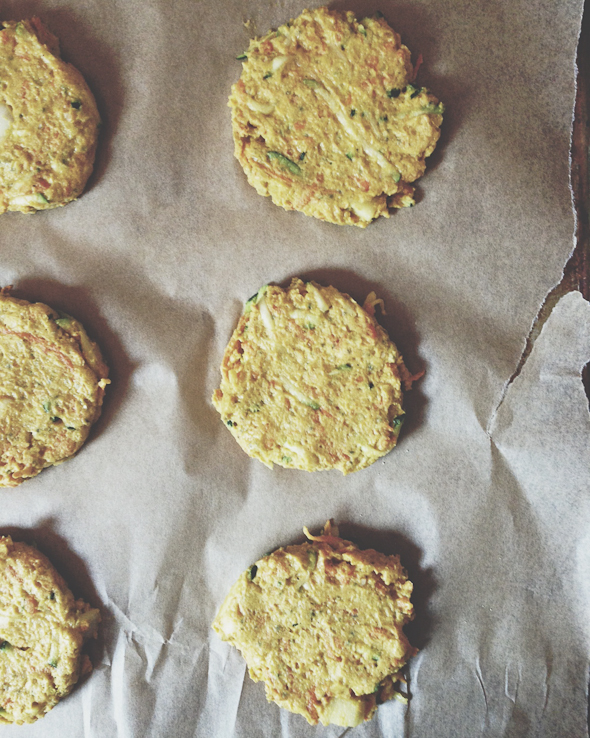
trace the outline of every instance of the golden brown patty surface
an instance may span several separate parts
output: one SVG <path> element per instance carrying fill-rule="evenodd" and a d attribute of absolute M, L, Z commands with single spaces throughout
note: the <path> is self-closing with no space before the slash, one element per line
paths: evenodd
<path fill-rule="evenodd" d="M 429 91 L 413 84 L 414 74 L 409 51 L 382 17 L 366 18 L 358 22 L 351 12 L 341 13 L 322 7 L 311 11 L 305 10 L 300 16 L 261 38 L 252 40 L 245 56 L 241 78 L 232 88 L 230 99 L 235 151 L 251 185 L 262 195 L 270 196 L 275 204 L 337 224 L 350 224 L 364 227 L 380 215 L 389 215 L 389 209 L 414 205 L 412 183 L 425 172 L 425 158 L 431 154 L 440 135 L 443 107 Z"/>
<path fill-rule="evenodd" d="M 13 543 L 10 537 L 0 537 L 0 723 L 30 723 L 41 717 L 70 692 L 81 674 L 91 670 L 90 660 L 82 652 L 83 640 L 96 634 L 96 627 L 100 620 L 99 612 L 80 600 L 76 601 L 64 581 L 46 558 L 34 548 L 22 543 Z"/>
<path fill-rule="evenodd" d="M 0 293 L 0 486 L 15 486 L 48 466 L 60 463 L 75 453 L 87 438 L 91 425 L 99 418 L 105 387 L 108 383 L 108 371 L 97 345 L 91 341 L 78 321 L 41 303 L 31 303 Z"/>
<path fill-rule="evenodd" d="M 248 302 L 224 354 L 221 385 L 213 396 L 213 402 L 224 422 L 246 453 L 271 467 L 275 463 L 285 467 L 312 471 L 336 468 L 346 474 L 366 467 L 391 450 L 396 444 L 404 415 L 402 407 L 402 383 L 409 389 L 411 378 L 396 347 L 374 317 L 374 304 L 379 302 L 371 292 L 362 308 L 351 297 L 332 288 L 294 278 L 288 290 L 267 284 Z"/>
<path fill-rule="evenodd" d="M 46 29 L 38 18 L 19 22 L 7 21 L 0 33 L 0 212 L 11 211 L 31 212 L 64 205 L 80 195 L 92 170 L 96 150 L 99 116 L 94 98 L 82 76 L 74 67 L 60 59 L 58 39 Z"/>
<path fill-rule="evenodd" d="M 373 550 L 360 550 L 352 543 L 338 537 L 338 529 L 328 523 L 320 537 L 308 536 L 311 542 L 282 548 L 264 557 L 242 574 L 227 596 L 213 624 L 218 636 L 239 648 L 248 665 L 250 676 L 256 681 L 264 681 L 268 700 L 305 717 L 309 722 L 353 726 L 372 717 L 378 704 L 399 694 L 400 670 L 416 651 L 409 643 L 401 628 L 414 617 L 410 600 L 412 586 L 396 556 L 386 556 Z"/>

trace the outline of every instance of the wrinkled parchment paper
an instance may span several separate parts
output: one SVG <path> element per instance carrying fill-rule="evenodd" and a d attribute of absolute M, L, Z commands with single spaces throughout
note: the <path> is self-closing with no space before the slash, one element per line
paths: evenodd
<path fill-rule="evenodd" d="M 565 297 L 554 310 L 519 375 L 512 381 L 527 335 L 546 294 L 558 281 L 573 244 L 575 227 L 568 181 L 568 153 L 574 93 L 574 59 L 583 1 L 522 0 L 336 3 L 361 15 L 380 9 L 414 54 L 425 58 L 417 80 L 437 94 L 447 107 L 441 141 L 419 186 L 420 203 L 364 230 L 330 225 L 278 209 L 249 187 L 233 156 L 227 96 L 241 69 L 235 57 L 247 47 L 250 29 L 260 34 L 296 15 L 306 6 L 297 0 L 53 1 L 4 2 L 2 19 L 39 15 L 61 39 L 63 56 L 82 70 L 95 94 L 105 123 L 95 173 L 83 198 L 63 209 L 32 215 L 6 214 L 1 217 L 0 281 L 26 299 L 44 301 L 81 319 L 103 348 L 113 372 L 103 417 L 79 456 L 0 496 L 0 531 L 37 544 L 51 558 L 76 592 L 101 608 L 104 627 L 92 653 L 96 671 L 43 720 L 33 726 L 1 728 L 2 736 L 95 737 L 339 736 L 345 729 L 314 727 L 266 702 L 262 686 L 248 679 L 242 658 L 210 632 L 209 623 L 238 574 L 266 551 L 301 540 L 303 524 L 317 530 L 331 516 L 357 544 L 400 555 L 415 585 L 416 618 L 406 631 L 421 653 L 409 665 L 410 704 L 384 704 L 373 722 L 349 731 L 350 736 L 491 737 L 586 736 L 590 587 L 589 416 L 579 372 L 590 357 L 590 308 L 578 294 Z M 371 289 L 386 300 L 383 321 L 412 370 L 426 373 L 406 399 L 408 418 L 396 450 L 368 469 L 349 476 L 267 468 L 245 456 L 219 419 L 210 402 L 225 345 L 247 298 L 267 281 L 282 283 L 296 275 L 333 285 L 361 301 Z"/>

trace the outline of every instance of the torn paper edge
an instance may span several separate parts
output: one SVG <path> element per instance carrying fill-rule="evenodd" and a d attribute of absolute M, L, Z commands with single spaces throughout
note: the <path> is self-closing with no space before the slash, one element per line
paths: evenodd
<path fill-rule="evenodd" d="M 577 201 L 572 182 L 574 130 L 576 111 L 576 104 L 579 88 L 579 69 L 577 61 L 582 25 L 581 16 L 577 35 L 576 54 L 573 64 L 574 78 L 574 92 L 570 126 L 568 162 L 569 166 L 568 182 L 573 218 L 572 247 L 563 265 L 559 281 L 554 284 L 544 297 L 531 324 L 523 343 L 523 347 L 514 371 L 502 387 L 498 401 L 490 414 L 486 428 L 486 433 L 491 439 L 491 430 L 494 425 L 496 417 L 512 384 L 521 373 L 533 349 L 534 345 L 544 326 L 557 306 L 565 296 L 571 292 L 580 290 L 570 290 L 558 296 L 559 288 L 563 285 L 568 265 L 571 261 L 577 249 L 583 247 L 579 232 L 580 222 L 578 216 Z"/>

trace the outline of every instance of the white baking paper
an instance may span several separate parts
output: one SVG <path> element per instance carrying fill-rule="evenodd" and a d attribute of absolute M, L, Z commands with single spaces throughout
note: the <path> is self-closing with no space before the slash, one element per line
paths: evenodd
<path fill-rule="evenodd" d="M 586 736 L 589 602 L 588 406 L 579 375 L 589 356 L 589 306 L 576 294 L 556 306 L 519 376 L 511 382 L 539 307 L 560 277 L 575 240 L 568 172 L 576 47 L 583 1 L 524 0 L 337 3 L 360 14 L 380 10 L 423 64 L 417 79 L 447 105 L 441 140 L 419 185 L 420 203 L 364 230 L 327 224 L 276 207 L 251 189 L 234 158 L 227 99 L 252 27 L 263 33 L 296 15 L 306 6 L 297 0 L 197 0 L 12 1 L 0 8 L 3 19 L 40 16 L 61 39 L 63 55 L 84 73 L 97 98 L 104 125 L 95 171 L 86 194 L 65 208 L 32 215 L 6 214 L 1 217 L 0 284 L 13 284 L 17 296 L 48 303 L 78 317 L 103 348 L 112 371 L 102 419 L 79 456 L 1 495 L 0 531 L 37 544 L 52 559 L 76 593 L 102 609 L 103 625 L 93 656 L 95 672 L 43 720 L 32 726 L 2 727 L 2 736 L 63 738 L 318 737 L 343 735 L 345 729 L 315 727 L 265 701 L 263 686 L 248 679 L 243 659 L 210 631 L 210 623 L 236 576 L 265 552 L 302 539 L 303 525 L 317 530 L 331 517 L 360 545 L 400 555 L 415 585 L 416 620 L 406 630 L 420 652 L 409 664 L 410 704 L 386 703 L 372 722 L 346 732 L 352 736 L 463 737 Z M 397 449 L 369 469 L 347 476 L 268 468 L 244 455 L 211 406 L 223 351 L 246 299 L 266 282 L 286 283 L 293 275 L 312 278 L 363 299 L 371 289 L 384 299 L 387 315 L 381 319 L 412 369 L 426 374 L 406 398 L 407 419 Z"/>

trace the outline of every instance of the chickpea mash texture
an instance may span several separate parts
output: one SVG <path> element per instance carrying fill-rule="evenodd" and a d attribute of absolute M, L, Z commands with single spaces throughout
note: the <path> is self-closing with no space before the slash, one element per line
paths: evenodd
<path fill-rule="evenodd" d="M 413 617 L 413 607 L 410 601 L 413 586 L 396 556 L 386 556 L 374 550 L 361 550 L 351 542 L 339 538 L 338 528 L 329 522 L 320 536 L 313 536 L 304 528 L 310 542 L 281 548 L 262 558 L 242 574 L 225 599 L 212 626 L 220 637 L 238 648 L 246 660 L 252 680 L 265 682 L 267 699 L 290 711 L 303 715 L 312 724 L 355 726 L 373 717 L 378 705 L 395 696 L 406 699 L 399 689 L 404 680 L 400 671 L 408 659 L 417 652 L 409 643 L 402 629 Z"/>
<path fill-rule="evenodd" d="M 262 196 L 270 196 L 274 204 L 333 223 L 364 227 L 380 216 L 388 217 L 390 209 L 414 205 L 413 182 L 425 172 L 425 158 L 432 153 L 439 138 L 444 107 L 430 92 L 414 83 L 415 73 L 408 50 L 382 17 L 365 18 L 358 22 L 351 12 L 341 13 L 323 7 L 308 11 L 261 38 L 252 40 L 243 57 L 242 78 L 233 86 L 230 98 L 235 153 L 250 183 Z"/>

